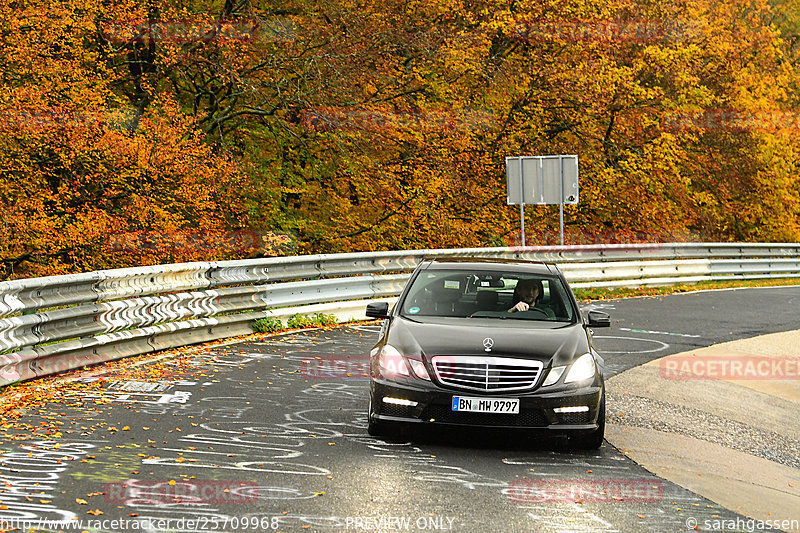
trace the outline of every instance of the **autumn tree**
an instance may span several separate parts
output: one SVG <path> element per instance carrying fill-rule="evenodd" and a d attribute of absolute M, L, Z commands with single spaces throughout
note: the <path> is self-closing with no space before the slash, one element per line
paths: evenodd
<path fill-rule="evenodd" d="M 247 188 L 240 170 L 226 157 L 215 153 L 197 132 L 194 119 L 183 112 L 168 93 L 155 94 L 145 113 L 138 117 L 111 85 L 115 77 L 110 65 L 98 60 L 96 15 L 104 12 L 103 4 L 33 2 L 23 5 L 6 3 L 1 8 L 3 82 L 2 123 L 0 127 L 0 275 L 5 278 L 62 273 L 101 268 L 238 256 L 249 251 L 208 245 L 209 235 L 223 236 L 233 230 L 248 227 L 240 197 Z"/>
<path fill-rule="evenodd" d="M 0 139 L 3 276 L 17 276 L 146 263 L 268 254 L 263 248 L 187 246 L 192 237 L 225 242 L 229 232 L 287 233 L 298 253 L 518 244 L 517 208 L 505 205 L 505 156 L 574 153 L 580 157 L 581 204 L 567 208 L 567 240 L 572 243 L 693 240 L 798 240 L 800 205 L 796 164 L 799 9 L 794 0 L 623 0 L 425 2 L 326 0 L 319 2 L 126 0 L 119 2 L 14 3 L 2 0 L 3 124 Z M 528 208 L 529 243 L 554 244 L 558 233 L 554 206 Z M 146 248 L 128 245 L 156 231 L 173 236 Z M 108 235 L 126 235 L 108 245 Z"/>

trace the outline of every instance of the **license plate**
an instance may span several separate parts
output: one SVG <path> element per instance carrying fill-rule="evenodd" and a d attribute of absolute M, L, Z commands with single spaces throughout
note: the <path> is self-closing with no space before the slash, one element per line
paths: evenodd
<path fill-rule="evenodd" d="M 504 414 L 519 414 L 519 399 L 501 398 L 485 398 L 458 396 L 452 396 L 452 411 Z"/>

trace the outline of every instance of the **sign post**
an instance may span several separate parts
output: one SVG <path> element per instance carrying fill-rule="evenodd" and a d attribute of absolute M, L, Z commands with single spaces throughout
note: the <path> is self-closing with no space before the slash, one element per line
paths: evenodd
<path fill-rule="evenodd" d="M 507 197 L 507 205 L 520 205 L 522 246 L 526 245 L 524 222 L 524 204 L 547 205 L 559 204 L 560 232 L 560 243 L 564 245 L 564 224 L 563 205 L 578 203 L 578 155 L 556 155 L 554 156 L 532 156 L 506 157 Z"/>
<path fill-rule="evenodd" d="M 525 246 L 525 231 L 524 208 L 525 202 L 520 202 L 520 214 L 521 234 L 522 246 Z M 519 178 L 519 190 L 520 198 L 524 198 L 523 180 Z M 523 177 L 523 157 L 518 158 L 519 164 L 519 171 L 518 175 Z M 508 161 L 507 164 L 508 167 Z"/>

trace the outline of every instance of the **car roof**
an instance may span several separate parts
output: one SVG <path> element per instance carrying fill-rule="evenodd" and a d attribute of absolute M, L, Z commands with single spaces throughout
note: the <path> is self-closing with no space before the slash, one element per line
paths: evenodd
<path fill-rule="evenodd" d="M 425 258 L 424 261 L 429 263 L 423 269 L 468 269 L 480 271 L 489 271 L 502 270 L 511 272 L 528 273 L 548 275 L 556 275 L 558 271 L 557 267 L 553 264 L 515 259 L 468 257 L 433 257 Z"/>

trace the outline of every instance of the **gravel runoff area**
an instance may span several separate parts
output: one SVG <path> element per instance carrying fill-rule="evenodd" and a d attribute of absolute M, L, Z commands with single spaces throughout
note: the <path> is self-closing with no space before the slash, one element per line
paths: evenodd
<path fill-rule="evenodd" d="M 624 372 L 607 380 L 607 437 L 609 442 L 642 466 L 662 477 L 738 512 L 759 520 L 771 518 L 800 520 L 800 416 L 800 382 L 798 378 L 800 331 L 790 331 L 718 344 L 661 358 Z M 727 365 L 735 361 L 739 371 L 722 370 Z M 768 369 L 766 373 L 747 373 L 754 368 Z M 792 526 L 786 531 L 800 531 Z"/>
<path fill-rule="evenodd" d="M 754 427 L 748 424 L 728 419 L 700 409 L 674 405 L 670 403 L 650 398 L 615 392 L 609 392 L 607 396 L 608 408 L 608 422 L 612 424 L 637 427 L 678 434 L 714 443 L 788 466 L 800 469 L 800 440 L 794 439 L 776 432 Z"/>

